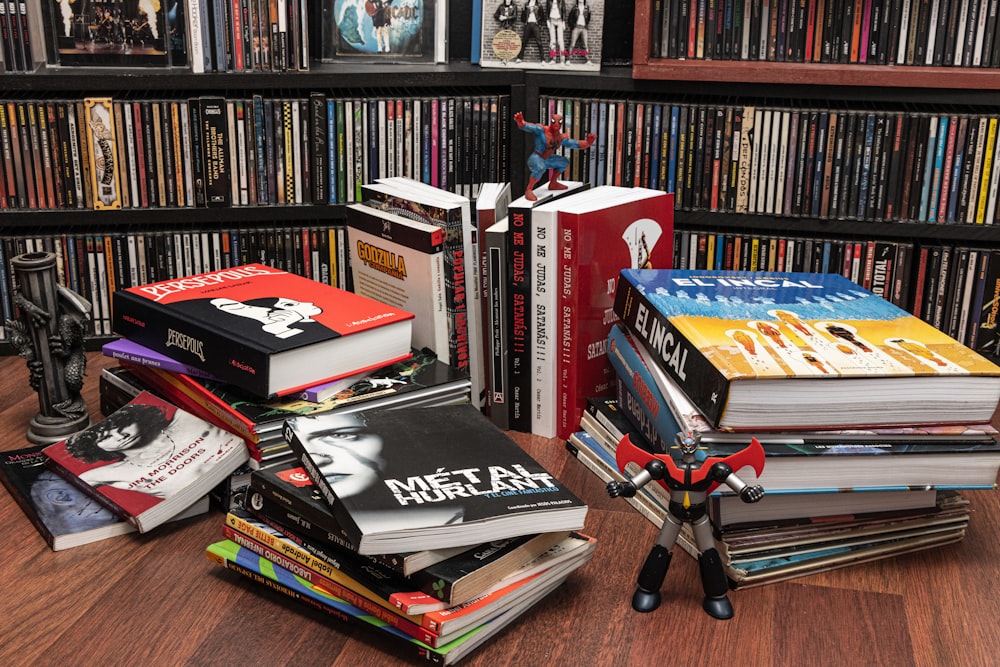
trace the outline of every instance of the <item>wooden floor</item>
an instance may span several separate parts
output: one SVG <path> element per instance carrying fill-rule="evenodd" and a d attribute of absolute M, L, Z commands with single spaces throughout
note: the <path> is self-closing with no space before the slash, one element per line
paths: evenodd
<path fill-rule="evenodd" d="M 460 663 L 467 665 L 783 665 L 986 666 L 1000 664 L 1000 499 L 995 491 L 968 492 L 974 512 L 965 541 L 937 550 L 732 593 L 737 616 L 729 621 L 712 620 L 700 610 L 700 589 L 694 560 L 679 552 L 665 584 L 666 602 L 654 614 L 637 614 L 628 606 L 637 567 L 651 545 L 657 531 L 622 501 L 607 498 L 599 481 L 565 453 L 560 442 L 516 435 L 517 440 L 591 505 L 586 529 L 600 540 L 594 559 L 505 632 Z M 220 538 L 222 515 L 214 512 L 146 536 L 125 536 L 57 553 L 51 552 L 8 495 L 0 489 L 0 511 L 8 536 L 0 544 L 0 665 L 341 665 L 346 666 L 408 664 L 378 646 L 378 636 L 357 630 L 344 633 L 338 624 L 210 564 L 203 555 L 205 545 Z M 0 448 L 25 447 L 25 428 L 39 406 L 22 359 L 0 357 Z M 105 358 L 92 354 L 85 396 L 97 416 L 98 375 Z"/>

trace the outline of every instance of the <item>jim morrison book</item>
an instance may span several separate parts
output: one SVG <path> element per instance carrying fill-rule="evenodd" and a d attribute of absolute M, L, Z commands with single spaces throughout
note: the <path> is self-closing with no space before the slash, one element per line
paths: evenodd
<path fill-rule="evenodd" d="M 360 554 L 392 553 L 466 545 L 528 534 L 582 528 L 588 507 L 477 409 L 469 404 L 424 408 L 408 408 L 289 418 L 283 432 L 294 453 Z"/>
<path fill-rule="evenodd" d="M 1000 367 L 925 322 L 838 274 L 628 269 L 621 272 L 613 310 L 654 361 L 679 386 L 714 428 L 751 429 L 810 429 L 942 423 L 981 423 L 989 421 L 1000 398 Z"/>
<path fill-rule="evenodd" d="M 140 532 L 147 532 L 184 510 L 226 478 L 249 458 L 245 442 L 238 436 L 213 425 L 148 392 L 142 392 L 133 400 L 101 421 L 44 449 L 49 468 L 130 523 Z"/>
<path fill-rule="evenodd" d="M 261 397 L 286 395 L 310 385 L 388 364 L 409 357 L 413 314 L 368 298 L 262 264 L 251 264 L 118 290 L 113 295 L 114 332 L 156 351 L 208 371 L 218 379 Z"/>

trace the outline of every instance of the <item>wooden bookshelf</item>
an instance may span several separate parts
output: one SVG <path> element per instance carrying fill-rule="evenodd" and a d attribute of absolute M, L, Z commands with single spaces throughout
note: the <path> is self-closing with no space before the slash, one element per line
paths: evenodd
<path fill-rule="evenodd" d="M 658 531 L 620 499 L 608 499 L 600 482 L 564 451 L 560 442 L 515 433 L 514 438 L 591 505 L 586 529 L 600 540 L 593 561 L 574 573 L 564 585 L 498 636 L 459 664 L 478 667 L 518 664 L 526 667 L 581 663 L 600 666 L 654 664 L 714 664 L 735 655 L 740 663 L 755 665 L 993 665 L 999 646 L 995 628 L 1000 602 L 994 591 L 1000 554 L 1000 496 L 994 491 L 967 492 L 974 511 L 965 541 L 948 547 L 732 593 L 737 616 L 729 621 L 715 621 L 701 611 L 696 561 L 679 551 L 667 576 L 664 606 L 650 614 L 636 614 L 629 605 L 635 574 Z M 390 652 L 376 634 L 345 628 L 275 593 L 210 564 L 202 553 L 206 545 L 221 538 L 222 514 L 215 511 L 144 536 L 125 536 L 53 553 L 6 492 L 0 489 L 0 512 L 7 537 L 0 546 L 0 574 L 5 582 L 0 611 L 6 631 L 0 650 L 0 665 L 209 665 L 227 663 L 282 665 L 418 665 Z M 22 358 L 0 358 L 0 426 L 5 450 L 28 446 L 23 433 L 39 405 Z M 83 394 L 96 418 L 100 368 L 116 362 L 92 353 Z"/>
<path fill-rule="evenodd" d="M 725 82 L 794 85 L 872 87 L 1000 91 L 1000 71 L 988 68 L 850 64 L 803 63 L 755 61 L 670 59 L 651 57 L 650 41 L 653 0 L 635 0 L 635 27 L 633 43 L 632 76 L 637 79 L 684 81 Z"/>

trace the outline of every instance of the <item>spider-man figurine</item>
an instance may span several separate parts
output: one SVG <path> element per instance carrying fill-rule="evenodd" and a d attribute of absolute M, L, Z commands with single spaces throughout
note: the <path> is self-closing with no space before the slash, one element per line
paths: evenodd
<path fill-rule="evenodd" d="M 746 484 L 735 472 L 748 464 L 760 475 L 764 465 L 764 450 L 754 437 L 749 446 L 725 458 L 710 457 L 701 461 L 696 457 L 700 439 L 696 433 L 676 435 L 677 446 L 682 456 L 679 465 L 669 454 L 657 455 L 643 450 L 632 444 L 627 435 L 618 444 L 616 457 L 619 469 L 624 472 L 628 463 L 637 463 L 643 470 L 624 482 L 611 481 L 606 485 L 610 497 L 633 497 L 639 488 L 655 480 L 671 494 L 668 510 L 659 535 L 638 576 L 637 587 L 632 599 L 632 608 L 643 613 L 655 610 L 661 602 L 660 590 L 669 566 L 674 546 L 683 523 L 690 523 L 700 552 L 699 563 L 705 596 L 702 607 L 707 613 L 720 620 L 733 617 L 733 607 L 727 596 L 729 586 L 723 565 L 714 540 L 712 527 L 706 512 L 706 502 L 709 493 L 721 484 L 728 486 L 746 503 L 758 502 L 764 495 L 763 486 Z"/>

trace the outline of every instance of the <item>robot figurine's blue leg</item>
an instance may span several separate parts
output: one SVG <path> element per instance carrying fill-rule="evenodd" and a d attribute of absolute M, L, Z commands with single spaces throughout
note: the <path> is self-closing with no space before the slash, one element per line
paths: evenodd
<path fill-rule="evenodd" d="M 650 612 L 658 608 L 661 602 L 660 589 L 666 576 L 672 556 L 671 552 L 682 525 L 669 514 L 664 521 L 658 540 L 649 553 L 637 578 L 637 588 L 632 599 L 632 608 L 640 612 Z"/>

